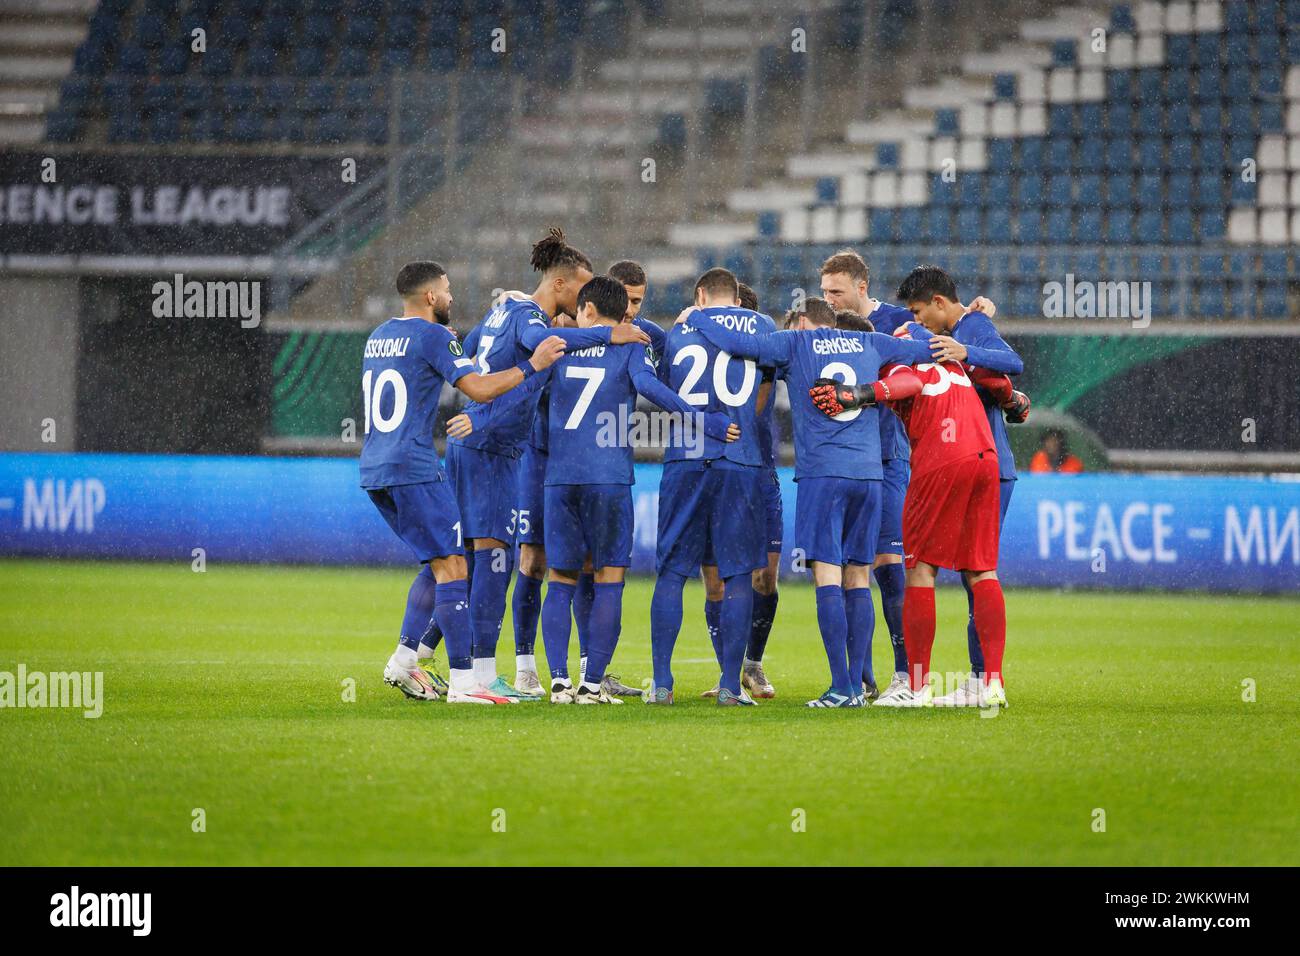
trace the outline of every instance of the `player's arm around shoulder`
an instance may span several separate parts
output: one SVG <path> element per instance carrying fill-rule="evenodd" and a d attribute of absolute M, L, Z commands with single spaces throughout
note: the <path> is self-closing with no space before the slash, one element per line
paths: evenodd
<path fill-rule="evenodd" d="M 549 336 L 539 342 L 529 358 L 513 368 L 484 375 L 469 371 L 454 382 L 455 386 L 475 402 L 489 402 L 554 364 L 565 353 L 565 341 L 560 336 Z M 515 398 L 522 401 L 524 395 Z"/>

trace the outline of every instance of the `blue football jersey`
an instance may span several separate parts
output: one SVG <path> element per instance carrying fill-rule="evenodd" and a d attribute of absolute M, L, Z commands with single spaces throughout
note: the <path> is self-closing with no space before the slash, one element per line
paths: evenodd
<path fill-rule="evenodd" d="M 879 416 L 879 426 L 882 460 L 901 459 L 905 461 L 910 459 L 910 443 L 903 423 L 893 411 L 887 408 L 881 408 Z M 880 302 L 868 317 L 877 332 L 892 336 L 896 329 L 914 319 L 912 313 L 906 307 Z"/>
<path fill-rule="evenodd" d="M 545 312 L 532 299 L 509 299 L 492 308 L 467 338 L 467 343 L 474 346 L 474 370 L 484 375 L 514 367 L 525 361 L 542 341 L 554 333 L 565 338 L 567 347 L 576 349 L 609 343 L 610 327 L 553 329 Z M 532 401 L 511 403 L 509 415 L 490 415 L 492 429 L 472 433 L 464 439 L 452 441 L 469 447 L 517 457 L 522 444 L 532 433 L 541 389 L 530 393 Z M 478 403 L 469 402 L 466 411 L 476 410 Z"/>
<path fill-rule="evenodd" d="M 365 436 L 360 461 L 361 486 L 365 488 L 380 488 L 440 480 L 445 476 L 432 438 L 443 382 L 454 383 L 474 368 L 454 334 L 446 327 L 415 318 L 393 318 L 379 326 L 368 338 L 363 351 L 362 380 Z"/>
<path fill-rule="evenodd" d="M 727 443 L 705 436 L 703 456 L 692 456 L 675 432 L 664 456 L 665 462 L 701 457 L 705 459 L 723 458 L 746 466 L 764 466 L 768 460 L 763 451 L 761 432 L 766 426 L 770 435 L 771 419 L 759 415 L 756 407 L 759 387 L 764 377 L 763 365 L 770 369 L 772 363 L 732 354 L 701 333 L 698 327 L 703 322 L 720 323 L 722 327 L 748 335 L 763 335 L 775 331 L 775 324 L 769 316 L 739 307 L 711 307 L 696 310 L 683 324 L 675 324 L 668 333 L 665 354 L 660 361 L 660 374 L 675 392 L 698 411 L 722 412 L 741 429 L 741 437 L 735 442 Z"/>
<path fill-rule="evenodd" d="M 545 483 L 549 485 L 576 484 L 633 484 L 633 445 L 629 439 L 638 392 L 670 409 L 690 414 L 690 406 L 676 398 L 658 379 L 653 360 L 642 345 L 600 346 L 568 352 L 554 365 L 549 390 L 549 450 Z"/>
<path fill-rule="evenodd" d="M 1019 356 L 999 335 L 991 319 L 982 312 L 970 312 L 958 320 L 951 333 L 952 337 L 966 347 L 968 354 L 964 363 L 1013 376 L 1023 373 L 1023 362 Z M 1017 478 L 1017 473 L 1001 409 L 987 394 L 980 391 L 980 396 L 984 404 L 998 457 L 1000 478 L 1004 480 Z"/>
<path fill-rule="evenodd" d="M 831 419 L 817 409 L 808 393 L 815 380 L 829 377 L 854 386 L 878 380 L 880 367 L 893 362 L 909 364 L 930 361 L 930 350 L 925 344 L 872 332 L 856 332 L 824 327 L 808 330 L 787 330 L 758 335 L 732 330 L 715 319 L 710 327 L 701 324 L 701 334 L 736 355 L 745 355 L 781 371 L 787 384 L 794 425 L 796 456 L 796 480 L 807 477 L 883 478 L 877 407 L 851 409 Z"/>

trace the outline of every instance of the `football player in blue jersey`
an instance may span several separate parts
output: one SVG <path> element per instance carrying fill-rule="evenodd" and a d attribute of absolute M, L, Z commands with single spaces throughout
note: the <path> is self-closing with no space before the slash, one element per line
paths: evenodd
<path fill-rule="evenodd" d="M 882 610 L 889 634 L 894 658 L 894 673 L 883 695 L 876 688 L 870 648 L 866 657 L 862 681 L 867 700 L 894 696 L 908 689 L 908 663 L 903 638 L 902 611 L 905 582 L 902 540 L 902 510 L 910 475 L 910 445 L 903 424 L 891 409 L 879 409 L 879 422 L 883 477 L 882 490 L 881 524 L 873 573 L 880 591 Z M 827 259 L 821 267 L 821 287 L 824 298 L 834 309 L 862 316 L 866 322 L 856 323 L 849 317 L 836 321 L 841 328 L 871 330 L 888 335 L 915 318 L 906 307 L 883 302 L 869 296 L 870 271 L 862 256 L 850 249 L 842 249 Z M 994 310 L 993 304 L 981 295 L 971 302 L 972 309 Z"/>
<path fill-rule="evenodd" d="M 700 428 L 700 412 L 659 380 L 653 360 L 642 345 L 601 346 L 568 350 L 568 360 L 556 364 L 550 384 L 549 451 L 545 481 L 545 548 L 551 574 L 542 613 L 542 633 L 551 675 L 551 700 L 555 703 L 601 704 L 622 703 L 603 683 L 620 632 L 623 583 L 632 552 L 633 417 L 638 393 L 678 417 L 690 428 Z M 577 301 L 579 327 L 613 326 L 623 321 L 628 299 L 622 283 L 610 276 L 596 276 L 583 287 Z M 586 564 L 593 569 L 594 587 L 586 668 L 575 691 L 567 670 L 571 610 L 579 573 Z M 705 434 L 723 443 L 739 436 L 739 430 L 726 415 L 716 412 L 703 416 Z"/>
<path fill-rule="evenodd" d="M 666 333 L 658 324 L 639 315 L 648 289 L 648 280 L 644 269 L 637 261 L 621 260 L 610 265 L 608 275 L 622 283 L 628 298 L 628 305 L 622 321 L 635 325 L 650 337 L 649 355 L 656 362 L 662 354 Z M 589 641 L 591 608 L 595 593 L 593 573 L 591 567 L 584 567 L 579 577 L 573 600 L 573 617 L 578 636 L 580 659 L 579 663 L 580 677 L 585 674 Z M 623 683 L 618 675 L 606 670 L 603 685 L 607 695 L 623 697 L 640 697 L 643 691 Z M 543 416 L 539 414 L 539 425 L 543 424 Z M 539 486 L 535 494 L 542 494 Z"/>
<path fill-rule="evenodd" d="M 650 605 L 654 683 L 648 702 L 669 705 L 673 700 L 672 652 L 681 627 L 683 586 L 710 559 L 724 585 L 718 625 L 721 667 L 717 700 L 718 705 L 754 705 L 741 686 L 743 663 L 751 627 L 753 600 L 752 573 L 767 565 L 764 541 L 766 518 L 762 482 L 767 475 L 758 433 L 764 424 L 758 406 L 763 364 L 746 357 L 735 357 L 701 333 L 697 325 L 718 323 L 757 337 L 776 329 L 771 317 L 739 307 L 739 281 L 728 269 L 708 269 L 695 284 L 695 303 L 670 330 L 659 373 L 684 400 L 701 411 L 724 412 L 740 428 L 740 439 L 731 445 L 713 441 L 707 436 L 698 454 L 692 454 L 681 441 L 673 440 L 665 450 L 659 497 L 656 588 Z"/>
<path fill-rule="evenodd" d="M 526 445 L 533 444 L 533 451 L 545 455 L 544 436 L 534 431 L 541 390 L 532 389 L 527 400 L 510 402 L 508 413 L 489 413 L 491 427 L 448 439 L 447 461 L 472 558 L 470 606 L 475 645 L 473 656 L 476 677 L 496 693 L 515 700 L 541 700 L 542 692 L 531 653 L 520 654 L 516 647 L 517 688 L 496 673 L 495 656 L 512 572 L 516 534 L 531 534 L 534 515 L 520 515 L 518 494 L 520 463 Z M 473 349 L 475 366 L 482 374 L 521 363 L 551 333 L 562 337 L 569 348 L 648 342 L 647 335 L 634 327 L 552 328 L 552 318 L 561 313 L 573 315 L 579 290 L 592 276 L 590 259 L 567 243 L 561 230 L 553 229 L 532 248 L 531 265 L 542 277 L 532 296 L 523 300 L 503 297 L 468 336 L 465 344 Z M 529 576 L 520 585 L 534 591 L 527 605 L 539 607 L 540 578 Z M 481 410 L 471 401 L 466 416 L 472 420 Z M 536 479 L 536 458 L 529 471 Z M 534 539 L 527 547 L 540 547 Z"/>
<path fill-rule="evenodd" d="M 755 699 L 773 699 L 777 693 L 766 674 L 762 661 L 773 624 L 778 601 L 777 581 L 783 541 L 783 509 L 775 456 L 775 369 L 764 369 L 758 396 L 760 418 L 758 439 L 767 475 L 762 484 L 765 516 L 766 566 L 753 572 L 751 583 L 753 590 L 750 632 L 742 665 L 742 687 Z M 719 628 L 722 605 L 725 595 L 723 583 L 710 553 L 705 555 L 703 571 L 706 625 L 721 671 L 722 659 Z M 738 282 L 738 301 L 741 308 L 760 313 L 757 296 L 753 289 L 743 282 Z M 716 685 L 700 696 L 717 697 L 720 687 Z"/>
<path fill-rule="evenodd" d="M 437 699 L 437 690 L 417 661 L 417 645 L 435 617 L 446 641 L 450 668 L 449 702 L 491 704 L 508 702 L 475 679 L 471 662 L 472 644 L 464 551 L 464 528 L 457 504 L 434 445 L 433 430 L 443 383 L 450 383 L 475 401 L 488 402 L 554 363 L 565 348 L 562 338 L 541 338 L 528 358 L 491 373 L 479 373 L 448 326 L 452 296 L 445 268 L 432 261 L 407 263 L 399 272 L 395 283 L 404 306 L 403 316 L 385 321 L 368 337 L 363 354 L 362 381 L 365 437 L 360 460 L 360 483 L 391 528 L 411 549 L 422 566 L 410 589 L 398 646 L 384 669 L 384 681 L 414 699 Z"/>
<path fill-rule="evenodd" d="M 930 360 L 929 347 L 878 333 L 836 330 L 834 311 L 824 299 L 813 297 L 794 313 L 795 324 L 789 330 L 760 334 L 730 328 L 715 319 L 705 323 L 693 312 L 678 319 L 698 326 L 702 335 L 717 347 L 783 371 L 789 392 L 795 439 L 797 493 L 795 527 L 795 553 L 810 563 L 816 589 L 818 621 L 831 672 L 831 686 L 810 707 L 857 707 L 866 703 L 861 681 L 875 620 L 870 588 L 870 569 L 876 555 L 881 513 L 882 466 L 877 408 L 869 405 L 831 418 L 821 415 L 808 393 L 818 379 L 834 379 L 853 386 L 876 381 L 880 368 L 889 363 L 914 364 Z"/>

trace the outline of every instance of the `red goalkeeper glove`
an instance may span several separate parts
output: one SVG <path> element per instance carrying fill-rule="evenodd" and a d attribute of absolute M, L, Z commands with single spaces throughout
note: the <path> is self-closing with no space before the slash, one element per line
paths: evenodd
<path fill-rule="evenodd" d="M 876 404 L 876 397 L 871 385 L 850 386 L 833 379 L 819 377 L 809 390 L 809 394 L 816 406 L 825 414 L 832 417 L 846 411 Z"/>
<path fill-rule="evenodd" d="M 1005 414 L 1005 421 L 1009 424 L 1023 424 L 1028 420 L 1031 404 L 1030 398 L 1024 393 L 1013 389 L 1010 401 L 1003 406 Z"/>

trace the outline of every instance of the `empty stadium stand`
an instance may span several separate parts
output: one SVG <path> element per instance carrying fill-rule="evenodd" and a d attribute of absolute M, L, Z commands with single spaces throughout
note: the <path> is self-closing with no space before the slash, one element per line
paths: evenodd
<path fill-rule="evenodd" d="M 903 107 L 867 122 L 851 123 L 838 147 L 790 157 L 785 177 L 729 196 L 730 221 L 677 225 L 673 242 L 697 252 L 697 267 L 723 263 L 759 282 L 766 302 L 789 302 L 792 288 L 805 286 L 836 243 L 864 244 L 876 274 L 893 283 L 917 261 L 935 258 L 948 262 L 958 277 L 1004 304 L 1005 315 L 1041 316 L 1044 283 L 1076 277 L 1151 282 L 1158 316 L 1285 319 L 1297 313 L 1290 285 L 1300 233 L 1300 64 L 1300 3 L 1295 0 L 1201 0 L 1063 9 L 1047 19 L 1025 21 L 1017 38 L 993 52 L 966 55 L 961 76 L 907 91 Z"/>

